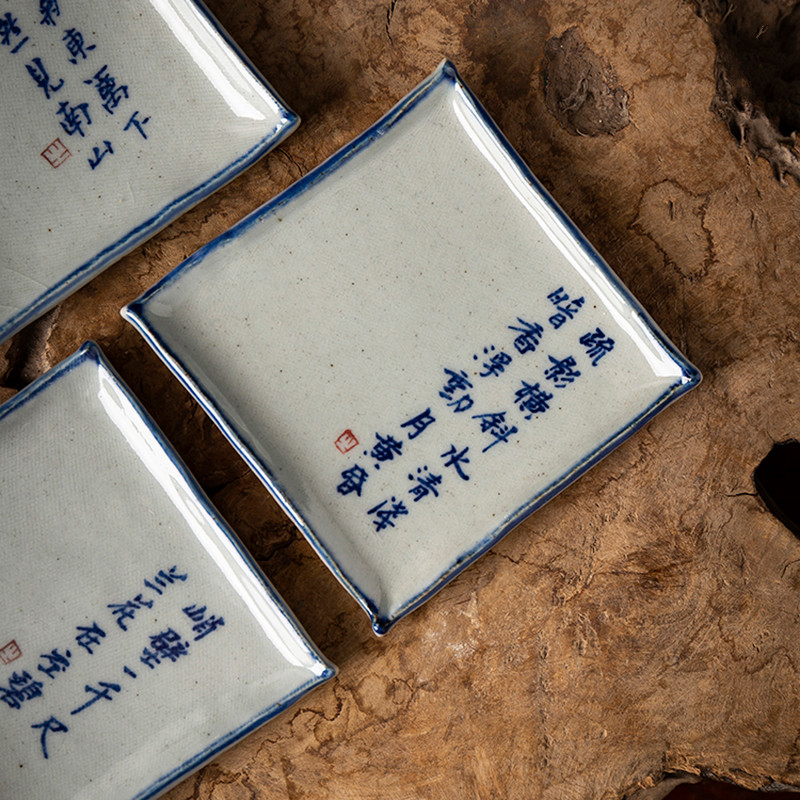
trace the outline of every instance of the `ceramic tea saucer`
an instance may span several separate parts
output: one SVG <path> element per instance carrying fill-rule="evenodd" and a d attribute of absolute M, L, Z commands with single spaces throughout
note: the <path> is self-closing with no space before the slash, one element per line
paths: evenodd
<path fill-rule="evenodd" d="M 0 744 L 4 756 L 0 770 L 3 797 L 36 800 L 60 797 L 87 800 L 143 800 L 154 797 L 332 675 L 333 668 L 318 652 L 177 457 L 92 343 L 0 407 L 0 510 L 3 559 L 0 565 Z"/>
<path fill-rule="evenodd" d="M 127 0 L 123 4 L 88 0 L 27 2 L 12 0 L 0 7 L 0 72 L 2 76 L 0 185 L 4 188 L 0 201 L 0 341 L 15 332 L 258 159 L 292 131 L 299 121 L 224 34 L 202 4 L 193 0 Z"/>
<path fill-rule="evenodd" d="M 370 129 L 300 181 L 183 263 L 123 312 L 201 403 L 369 616 L 378 634 L 429 597 L 525 517 L 585 471 L 700 379 L 527 169 L 448 62 Z"/>

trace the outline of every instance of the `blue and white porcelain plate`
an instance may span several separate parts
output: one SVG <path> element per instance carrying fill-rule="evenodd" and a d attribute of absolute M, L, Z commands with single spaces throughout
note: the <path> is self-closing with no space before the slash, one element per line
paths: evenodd
<path fill-rule="evenodd" d="M 138 800 L 154 797 L 331 676 L 333 672 L 158 431 L 91 342 L 0 408 L 0 539 L 3 555 L 0 567 L 0 780 L 3 798 L 25 799 Z"/>
<path fill-rule="evenodd" d="M 675 349 L 527 169 L 447 61 L 384 118 L 310 174 L 183 263 L 124 312 L 201 403 L 368 614 L 378 634 L 429 597 L 522 520 L 700 380 L 699 373 Z"/>
<path fill-rule="evenodd" d="M 265 154 L 296 127 L 298 119 L 228 39 L 203 5 L 195 0 L 129 0 L 111 3 L 93 0 L 7 0 L 0 7 L 0 186 L 0 341 L 15 332 Z"/>

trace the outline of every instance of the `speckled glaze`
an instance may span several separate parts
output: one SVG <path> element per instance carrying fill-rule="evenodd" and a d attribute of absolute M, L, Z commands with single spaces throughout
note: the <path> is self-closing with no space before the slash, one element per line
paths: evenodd
<path fill-rule="evenodd" d="M 2 78 L 0 182 L 4 188 L 0 206 L 0 339 L 7 337 L 254 162 L 292 131 L 299 120 L 228 40 L 202 4 L 193 0 L 132 0 L 114 5 L 93 0 L 33 3 L 10 0 L 0 10 L 0 74 Z"/>
<path fill-rule="evenodd" d="M 333 667 L 322 657 L 163 438 L 92 343 L 0 407 L 0 536 L 4 557 L 0 565 L 0 747 L 5 756 L 0 771 L 3 797 L 19 799 L 141 800 L 154 797 L 333 674 Z"/>
<path fill-rule="evenodd" d="M 557 493 L 700 379 L 525 167 L 447 61 L 383 119 L 309 175 L 190 258 L 124 312 L 202 404 L 368 614 L 378 634 L 419 605 L 526 516 Z"/>

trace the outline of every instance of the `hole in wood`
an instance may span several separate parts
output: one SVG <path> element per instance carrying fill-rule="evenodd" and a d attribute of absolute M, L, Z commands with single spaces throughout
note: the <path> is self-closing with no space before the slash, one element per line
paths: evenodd
<path fill-rule="evenodd" d="M 775 444 L 753 473 L 753 478 L 756 489 L 767 507 L 787 528 L 800 538 L 800 442 L 793 439 Z"/>
<path fill-rule="evenodd" d="M 800 796 L 797 792 L 768 790 L 768 792 L 749 791 L 736 786 L 716 781 L 704 780 L 697 783 L 680 785 L 667 796 L 664 800 L 767 800 L 796 800 Z"/>
<path fill-rule="evenodd" d="M 712 108 L 742 144 L 755 156 L 768 160 L 781 183 L 788 174 L 800 182 L 800 163 L 795 150 L 795 133 L 800 127 L 800 2 L 796 0 L 694 0 L 698 13 L 709 25 L 717 47 L 716 75 L 717 91 Z"/>

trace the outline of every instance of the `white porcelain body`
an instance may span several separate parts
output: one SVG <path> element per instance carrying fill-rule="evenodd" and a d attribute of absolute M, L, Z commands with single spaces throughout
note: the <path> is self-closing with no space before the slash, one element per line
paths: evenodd
<path fill-rule="evenodd" d="M 700 379 L 696 370 L 674 349 L 519 160 L 449 64 L 445 64 L 373 128 L 290 189 L 184 263 L 125 312 L 206 408 L 369 614 L 378 633 L 428 597 L 512 527 Z M 554 377 L 554 358 L 565 372 Z"/>
<path fill-rule="evenodd" d="M 235 538 L 93 345 L 89 345 L 0 408 L 0 509 L 3 558 L 0 567 L 0 748 L 4 755 L 0 775 L 3 797 L 23 799 L 140 800 L 153 797 L 334 673 L 319 654 Z"/>
<path fill-rule="evenodd" d="M 42 3 L 12 0 L 0 8 L 0 133 L 0 184 L 5 189 L 0 197 L 0 339 L 8 336 L 262 156 L 296 126 L 298 119 L 223 35 L 202 4 L 189 0 L 127 0 L 123 3 L 80 0 Z"/>

